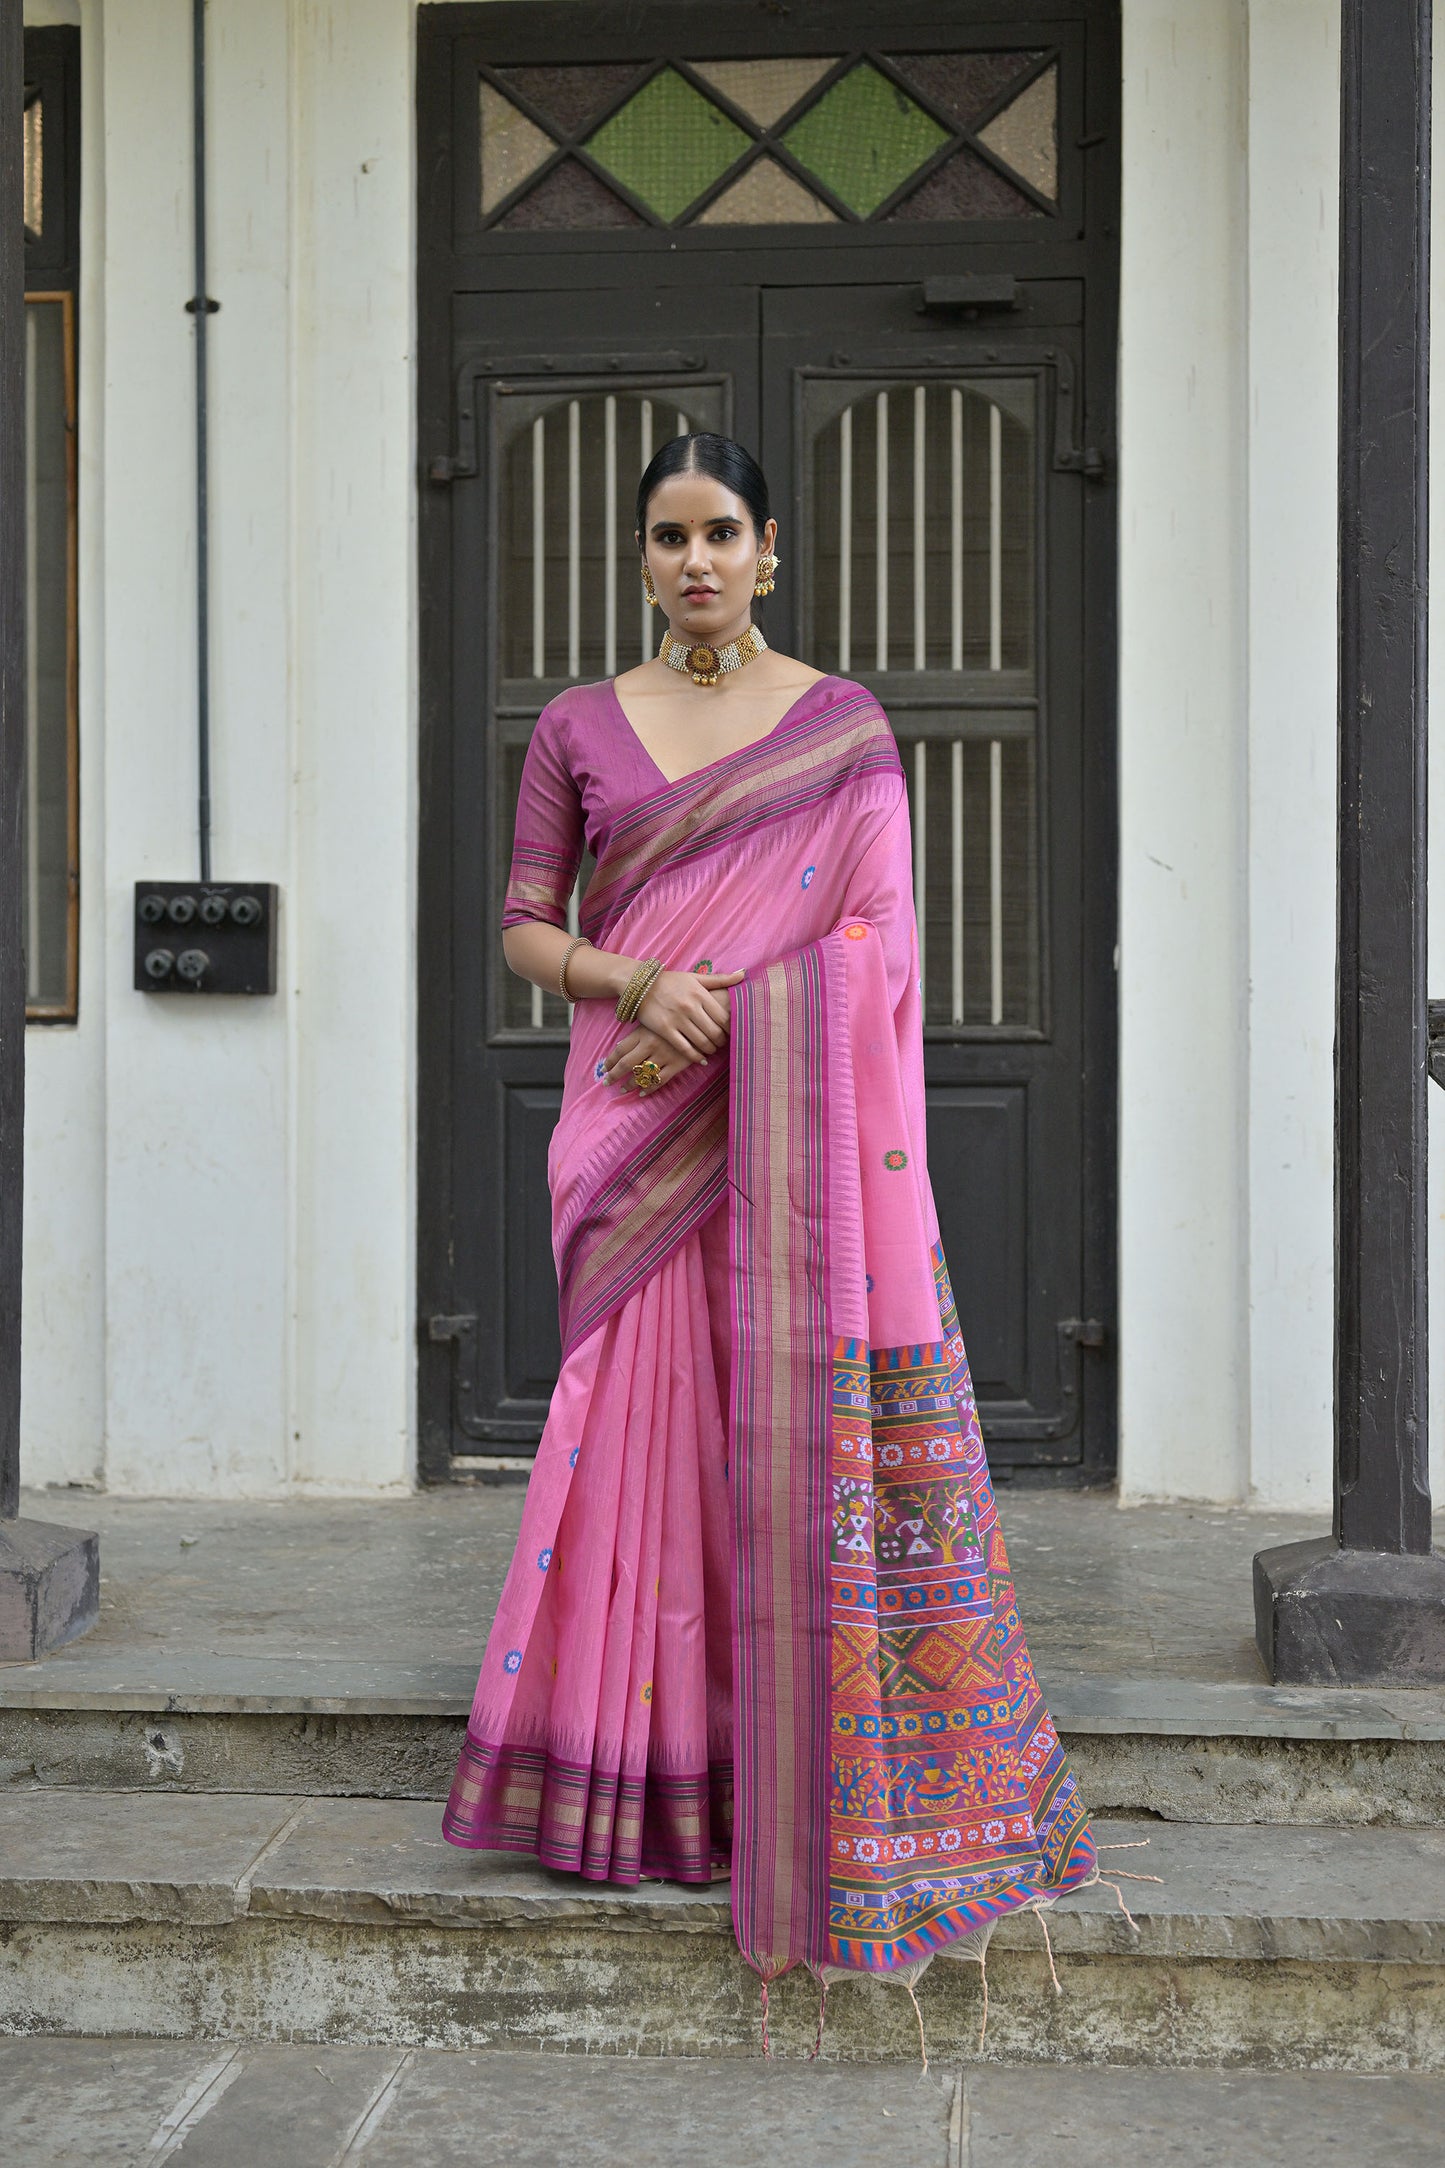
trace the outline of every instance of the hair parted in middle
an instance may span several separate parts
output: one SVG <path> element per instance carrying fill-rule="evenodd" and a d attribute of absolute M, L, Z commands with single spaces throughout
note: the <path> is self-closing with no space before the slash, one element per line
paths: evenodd
<path fill-rule="evenodd" d="M 710 432 L 697 432 L 669 438 L 654 455 L 640 479 L 636 509 L 636 531 L 645 538 L 648 507 L 652 496 L 662 482 L 678 474 L 696 472 L 717 480 L 744 501 L 760 541 L 771 514 L 766 476 L 751 453 L 738 441 Z"/>

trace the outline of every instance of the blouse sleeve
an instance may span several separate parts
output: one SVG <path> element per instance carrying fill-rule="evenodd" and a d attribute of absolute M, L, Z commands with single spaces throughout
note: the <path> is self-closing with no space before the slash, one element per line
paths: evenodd
<path fill-rule="evenodd" d="M 567 924 L 567 907 L 582 854 L 584 836 L 583 815 L 578 787 L 569 769 L 560 720 L 549 707 L 539 718 L 525 756 L 518 798 L 512 861 L 502 917 L 502 928 L 537 920 L 563 927 Z"/>

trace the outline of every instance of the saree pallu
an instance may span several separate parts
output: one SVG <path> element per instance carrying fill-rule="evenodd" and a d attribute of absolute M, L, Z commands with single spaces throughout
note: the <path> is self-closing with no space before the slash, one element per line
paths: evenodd
<path fill-rule="evenodd" d="M 749 974 L 733 992 L 729 1050 L 642 1100 L 615 1094 L 596 1073 L 619 1028 L 604 1003 L 579 1006 L 550 1166 L 564 1359 L 443 1828 L 453 1843 L 536 1852 L 546 1863 L 633 1882 L 645 1871 L 700 1881 L 729 1859 L 738 1947 L 766 1981 L 799 1963 L 879 1972 L 915 1963 L 994 1918 L 1092 1879 L 1095 1851 L 1081 1802 L 1034 1677 L 1019 1620 L 926 1168 L 921 1011 L 907 800 L 892 730 L 870 694 L 827 678 L 759 743 L 645 799 L 619 824 L 588 885 L 581 930 L 612 950 Z"/>

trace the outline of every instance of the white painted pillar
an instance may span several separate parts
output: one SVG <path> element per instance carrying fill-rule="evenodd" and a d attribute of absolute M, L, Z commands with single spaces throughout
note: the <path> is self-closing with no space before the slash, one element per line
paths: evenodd
<path fill-rule="evenodd" d="M 1248 715 L 1250 1494 L 1261 1505 L 1317 1508 L 1326 1523 L 1332 1508 L 1333 1406 L 1333 1065 L 1336 865 L 1336 690 L 1339 25 L 1337 0 L 1252 0 L 1249 23 L 1248 451 L 1249 705 Z"/>
<path fill-rule="evenodd" d="M 107 12 L 103 42 L 105 265 L 104 563 L 105 781 L 105 1221 L 107 1486 L 117 1491 L 227 1494 L 276 1488 L 286 1476 L 287 1020 L 285 999 L 150 997 L 132 990 L 131 889 L 137 876 L 186 877 L 197 870 L 194 640 L 194 483 L 191 220 L 190 11 L 185 0 L 134 0 Z M 216 875 L 288 881 L 287 610 L 287 27 L 284 0 L 220 0 L 210 9 L 212 266 L 213 442 L 213 754 Z"/>
<path fill-rule="evenodd" d="M 295 1294 L 292 1420 L 295 1475 L 308 1484 L 342 1488 L 408 1482 L 414 1465 L 415 847 L 416 818 L 413 9 L 397 0 L 293 0 L 295 248 L 291 314 L 295 457 L 293 747 L 295 777 L 291 952 L 297 988 L 292 1093 Z"/>
<path fill-rule="evenodd" d="M 213 755 L 216 875 L 276 880 L 282 886 L 281 991 L 275 999 L 156 999 L 131 989 L 131 884 L 138 875 L 185 876 L 196 866 L 191 290 L 189 8 L 184 0 L 133 0 L 109 13 L 86 86 L 87 112 L 106 115 L 96 161 L 104 209 L 104 277 L 84 330 L 105 374 L 86 427 L 102 448 L 87 503 L 103 524 L 104 607 L 93 583 L 83 604 L 83 649 L 91 665 L 83 800 L 94 823 L 81 874 L 105 927 L 89 945 L 82 1026 L 101 1031 L 104 1104 L 88 1174 L 101 1200 L 88 1259 L 100 1294 L 37 1340 L 47 1364 L 78 1338 L 103 1350 L 104 1480 L 113 1490 L 260 1494 L 294 1486 L 358 1490 L 410 1482 L 413 1426 L 413 854 L 415 745 L 413 516 L 411 10 L 392 0 L 213 0 L 209 11 L 212 348 Z M 65 1166 L 41 1108 L 35 1166 L 36 1228 Z M 33 1289 L 42 1307 L 60 1284 L 45 1259 Z M 102 239 L 92 224 L 84 239 L 98 270 Z M 104 711 L 104 789 L 95 738 Z"/>
<path fill-rule="evenodd" d="M 1120 1227 L 1121 1495 L 1229 1499 L 1247 1486 L 1246 933 L 1244 898 L 1246 783 L 1245 11 L 1241 0 L 1124 0 L 1121 274 L 1120 837 Z"/>

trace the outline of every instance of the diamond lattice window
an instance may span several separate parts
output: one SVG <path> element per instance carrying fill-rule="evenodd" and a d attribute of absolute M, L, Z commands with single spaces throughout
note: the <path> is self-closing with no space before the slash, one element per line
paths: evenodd
<path fill-rule="evenodd" d="M 668 226 L 778 226 L 885 221 L 1012 220 L 1047 217 L 1058 208 L 1058 60 L 1047 50 L 877 54 L 830 53 L 751 60 L 680 59 L 659 65 L 516 66 L 484 71 L 479 84 L 480 153 L 479 204 L 484 224 L 506 230 Z"/>

